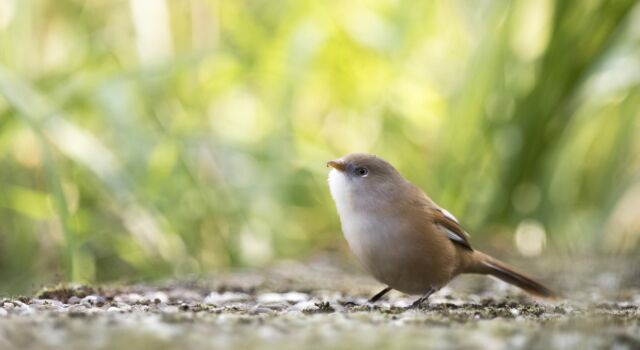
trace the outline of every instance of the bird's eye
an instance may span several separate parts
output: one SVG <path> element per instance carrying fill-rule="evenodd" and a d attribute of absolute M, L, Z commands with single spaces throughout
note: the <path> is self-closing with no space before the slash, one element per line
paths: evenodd
<path fill-rule="evenodd" d="M 361 167 L 359 167 L 355 169 L 355 174 L 361 177 L 365 177 L 367 176 L 369 172 L 367 168 Z"/>

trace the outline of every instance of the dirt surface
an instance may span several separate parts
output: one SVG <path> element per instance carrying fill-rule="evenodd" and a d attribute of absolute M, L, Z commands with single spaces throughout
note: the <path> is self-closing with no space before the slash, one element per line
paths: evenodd
<path fill-rule="evenodd" d="M 309 264 L 283 263 L 262 271 L 239 271 L 186 281 L 172 281 L 161 284 L 92 287 L 86 286 L 51 287 L 31 297 L 0 297 L 0 349 L 162 349 L 169 348 L 192 349 L 218 348 L 267 349 L 333 348 L 348 349 L 365 346 L 371 349 L 401 348 L 470 349 L 597 349 L 601 348 L 640 349 L 640 292 L 637 269 L 627 261 L 589 261 L 570 271 L 557 264 L 548 264 L 557 268 L 538 267 L 537 274 L 563 292 L 565 299 L 555 302 L 546 302 L 532 299 L 504 283 L 478 276 L 463 277 L 432 296 L 429 304 L 417 309 L 407 308 L 415 298 L 394 291 L 374 305 L 367 304 L 366 299 L 383 287 L 367 276 L 336 267 L 329 261 L 321 261 Z"/>

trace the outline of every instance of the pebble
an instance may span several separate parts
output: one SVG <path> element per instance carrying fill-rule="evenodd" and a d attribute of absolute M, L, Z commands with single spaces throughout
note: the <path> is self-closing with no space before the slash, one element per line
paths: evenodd
<path fill-rule="evenodd" d="M 45 306 L 51 308 L 62 308 L 64 305 L 61 301 L 53 299 L 34 299 L 33 301 L 32 299 L 32 304 Z"/>
<path fill-rule="evenodd" d="M 126 311 L 122 309 L 117 307 L 112 306 L 105 310 L 109 313 L 123 313 Z"/>
<path fill-rule="evenodd" d="M 8 315 L 8 311 L 3 308 L 0 308 L 0 317 L 6 316 Z"/>
<path fill-rule="evenodd" d="M 405 299 L 401 299 L 391 304 L 395 307 L 400 308 L 405 308 L 409 307 L 412 303 L 411 301 Z"/>
<path fill-rule="evenodd" d="M 120 302 L 115 302 L 115 305 L 112 305 L 112 307 L 116 307 L 118 309 L 123 312 L 128 312 L 132 311 L 133 307 L 130 305 L 126 303 Z"/>
<path fill-rule="evenodd" d="M 17 307 L 28 307 L 28 305 L 19 300 L 12 300 L 13 304 Z"/>
<path fill-rule="evenodd" d="M 202 295 L 198 292 L 193 290 L 182 288 L 175 288 L 168 291 L 168 300 L 176 300 L 184 302 L 194 302 L 202 300 Z"/>
<path fill-rule="evenodd" d="M 249 295 L 245 293 L 227 292 L 222 293 L 212 292 L 202 301 L 206 304 L 211 304 L 215 305 L 228 303 L 233 302 L 245 301 L 250 299 Z"/>
<path fill-rule="evenodd" d="M 35 310 L 27 305 L 23 303 L 20 303 L 22 304 L 14 309 L 19 315 L 28 316 L 26 315 L 31 315 L 35 313 Z"/>
<path fill-rule="evenodd" d="M 297 311 L 312 310 L 318 309 L 318 307 L 315 302 L 311 301 L 303 301 L 298 303 L 297 303 L 290 307 L 289 310 L 293 311 Z"/>
<path fill-rule="evenodd" d="M 84 305 L 78 304 L 74 305 L 72 305 L 67 308 L 67 312 L 72 315 L 82 314 L 86 314 L 87 310 L 87 309 Z"/>
<path fill-rule="evenodd" d="M 98 295 L 90 295 L 82 299 L 80 303 L 83 304 L 91 306 L 96 306 L 100 307 L 104 305 L 106 303 L 106 299 L 102 296 Z"/>
<path fill-rule="evenodd" d="M 179 312 L 180 311 L 179 307 L 174 305 L 170 305 L 170 306 L 165 307 L 160 310 L 163 314 L 174 314 Z"/>
<path fill-rule="evenodd" d="M 156 291 L 158 292 L 147 293 L 143 296 L 147 299 L 151 301 L 156 304 L 165 303 L 165 304 L 169 302 L 169 296 L 165 293 L 160 291 Z"/>
<path fill-rule="evenodd" d="M 262 307 L 267 308 L 271 310 L 278 311 L 284 310 L 288 308 L 289 308 L 290 304 L 285 302 L 276 302 L 272 303 L 258 304 L 259 307 Z"/>
<path fill-rule="evenodd" d="M 135 304 L 143 302 L 146 298 L 140 294 L 136 293 L 128 293 L 126 294 L 121 294 L 115 297 L 113 301 L 120 302 L 130 304 Z"/>
<path fill-rule="evenodd" d="M 304 301 L 309 300 L 309 295 L 307 294 L 296 292 L 289 292 L 285 293 L 266 293 L 262 294 L 257 297 L 257 301 L 260 303 L 269 303 L 285 301 L 294 304 Z"/>
<path fill-rule="evenodd" d="M 271 309 L 264 307 L 253 307 L 249 312 L 249 314 L 255 315 L 260 314 L 267 314 L 275 312 Z"/>
<path fill-rule="evenodd" d="M 68 299 L 67 303 L 71 305 L 72 304 L 79 304 L 82 300 L 82 299 L 76 296 L 72 296 Z"/>

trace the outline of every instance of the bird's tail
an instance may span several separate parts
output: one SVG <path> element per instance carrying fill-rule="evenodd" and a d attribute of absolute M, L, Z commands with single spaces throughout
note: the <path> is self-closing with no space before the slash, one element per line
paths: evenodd
<path fill-rule="evenodd" d="M 516 286 L 533 295 L 544 298 L 553 299 L 557 299 L 559 295 L 543 284 L 535 280 L 524 273 L 519 271 L 513 267 L 488 255 L 478 251 L 474 251 L 472 257 L 472 262 L 469 267 L 468 272 L 473 273 L 487 274 L 495 277 L 505 282 Z"/>

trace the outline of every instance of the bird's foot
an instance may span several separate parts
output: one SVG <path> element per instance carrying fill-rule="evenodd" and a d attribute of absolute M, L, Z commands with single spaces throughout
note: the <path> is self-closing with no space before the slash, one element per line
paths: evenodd
<path fill-rule="evenodd" d="M 387 287 L 382 290 L 370 298 L 367 302 L 363 304 L 359 304 L 354 301 L 350 300 L 342 303 L 340 304 L 344 307 L 352 308 L 361 307 L 366 307 L 370 309 L 373 309 L 375 303 L 391 290 L 391 287 Z"/>
<path fill-rule="evenodd" d="M 427 304 L 429 298 L 436 290 L 435 288 L 431 288 L 421 297 L 419 298 L 411 304 L 408 308 L 409 309 L 418 309 L 422 306 L 426 304 Z"/>
<path fill-rule="evenodd" d="M 346 302 L 341 302 L 341 305 L 344 307 L 349 307 L 349 308 L 361 306 L 359 304 L 354 301 L 344 301 Z"/>
<path fill-rule="evenodd" d="M 420 297 L 420 298 L 415 301 L 409 306 L 406 308 L 411 309 L 419 309 L 424 305 L 428 305 L 428 300 L 429 299 Z"/>

